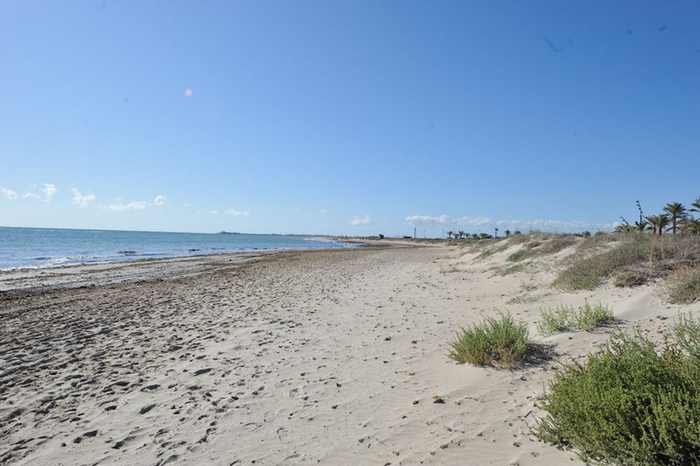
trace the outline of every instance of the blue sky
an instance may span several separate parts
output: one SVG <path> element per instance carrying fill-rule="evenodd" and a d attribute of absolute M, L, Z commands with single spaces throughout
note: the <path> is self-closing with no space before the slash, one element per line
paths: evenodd
<path fill-rule="evenodd" d="M 492 228 L 559 231 L 606 230 L 623 215 L 632 222 L 638 198 L 647 214 L 658 213 L 667 202 L 692 203 L 700 194 L 700 4 L 696 1 L 577 2 L 553 1 L 176 1 L 4 1 L 0 20 L 0 226 L 17 226 L 211 232 L 223 230 L 259 233 L 377 234 L 442 236 L 444 231 L 493 232 Z"/>

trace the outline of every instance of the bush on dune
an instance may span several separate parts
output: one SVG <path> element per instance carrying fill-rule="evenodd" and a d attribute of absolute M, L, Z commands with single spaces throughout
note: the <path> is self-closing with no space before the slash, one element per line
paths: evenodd
<path fill-rule="evenodd" d="M 638 286 L 650 279 L 666 277 L 676 271 L 690 271 L 696 274 L 700 267 L 700 236 L 656 236 L 645 234 L 615 234 L 588 238 L 579 245 L 577 254 L 554 282 L 554 285 L 568 291 L 593 289 L 608 278 L 613 277 L 616 286 Z M 700 281 L 700 277 L 679 285 L 688 290 L 680 292 L 677 297 L 671 296 L 676 302 L 686 302 L 700 299 L 700 286 L 694 288 L 693 281 Z M 689 278 L 693 273 L 685 273 L 684 277 Z"/>
<path fill-rule="evenodd" d="M 633 336 L 618 334 L 615 339 L 602 353 L 590 356 L 585 364 L 571 363 L 556 375 L 541 406 L 547 414 L 533 429 L 533 433 L 546 441 L 576 448 L 583 459 L 604 464 L 627 465 L 684 465 L 699 464 L 700 457 L 700 323 L 682 315 L 673 330 L 677 343 L 666 342 L 659 353 L 647 338 L 638 333 Z"/>
<path fill-rule="evenodd" d="M 576 260 L 560 274 L 553 284 L 563 289 L 572 291 L 592 289 L 599 285 L 616 271 L 626 266 L 640 263 L 649 257 L 649 243 L 642 238 L 622 241 L 603 252 Z M 596 240 L 591 237 L 591 243 L 585 242 L 581 244 L 584 251 Z"/>
<path fill-rule="evenodd" d="M 475 365 L 490 365 L 500 367 L 510 368 L 519 364 L 524 361 L 531 344 L 527 325 L 522 322 L 518 322 L 510 315 L 501 315 L 500 319 L 489 317 L 485 318 L 481 323 L 462 329 L 450 343 L 451 350 L 448 355 L 452 359 L 460 363 L 469 363 Z"/>
<path fill-rule="evenodd" d="M 614 318 L 612 311 L 607 307 L 599 303 L 591 305 L 586 301 L 584 305 L 576 308 L 560 305 L 554 310 L 542 310 L 540 319 L 537 327 L 540 334 L 546 336 L 554 333 L 572 330 L 580 330 L 589 332 L 602 325 L 613 324 Z"/>

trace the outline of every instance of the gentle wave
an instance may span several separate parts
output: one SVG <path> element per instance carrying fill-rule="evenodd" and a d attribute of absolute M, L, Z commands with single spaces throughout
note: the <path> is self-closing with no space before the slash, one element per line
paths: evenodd
<path fill-rule="evenodd" d="M 242 234 L 230 235 L 212 234 L 85 230 L 68 230 L 41 228 L 18 228 L 0 227 L 0 270 L 41 269 L 86 263 L 129 261 L 152 258 L 183 257 L 257 251 L 330 248 L 354 248 L 358 245 L 339 242 L 327 237 L 285 235 L 260 235 Z"/>

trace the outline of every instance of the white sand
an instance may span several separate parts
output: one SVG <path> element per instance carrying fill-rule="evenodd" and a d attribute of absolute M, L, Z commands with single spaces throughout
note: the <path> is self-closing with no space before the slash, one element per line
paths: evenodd
<path fill-rule="evenodd" d="M 554 361 L 513 371 L 458 365 L 447 358 L 448 341 L 459 327 L 506 310 L 529 323 L 535 338 L 554 345 L 561 358 L 580 358 L 608 340 L 604 333 L 566 333 L 543 339 L 534 331 L 540 308 L 564 303 L 581 305 L 585 298 L 611 306 L 620 319 L 645 326 L 653 333 L 668 326 L 680 308 L 664 304 L 657 288 L 616 289 L 608 286 L 591 293 L 563 294 L 549 287 L 556 262 L 550 256 L 525 272 L 501 277 L 493 271 L 512 250 L 481 261 L 453 246 L 325 251 L 203 258 L 63 269 L 50 272 L 0 275 L 0 463 L 23 465 L 127 464 L 132 465 L 238 465 L 347 464 L 536 465 L 582 464 L 574 455 L 538 441 L 527 428 L 540 413 L 534 405 L 558 363 Z M 509 299 L 527 294 L 538 301 L 506 306 Z M 433 403 L 436 395 L 445 403 Z"/>

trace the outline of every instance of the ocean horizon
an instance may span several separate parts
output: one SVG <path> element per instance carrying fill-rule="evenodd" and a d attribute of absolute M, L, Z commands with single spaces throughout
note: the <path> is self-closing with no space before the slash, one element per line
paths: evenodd
<path fill-rule="evenodd" d="M 286 234 L 257 234 L 220 232 L 216 233 L 196 233 L 82 229 L 15 227 L 0 227 L 0 270 L 40 269 L 87 263 L 118 262 L 154 258 L 182 257 L 221 254 L 262 250 L 317 249 L 330 248 L 350 248 L 358 245 L 337 241 L 325 236 Z"/>

